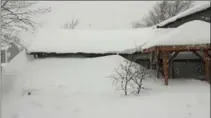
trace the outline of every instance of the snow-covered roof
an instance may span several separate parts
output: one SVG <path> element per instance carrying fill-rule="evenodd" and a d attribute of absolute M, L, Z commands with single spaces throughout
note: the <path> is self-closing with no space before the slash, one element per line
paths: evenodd
<path fill-rule="evenodd" d="M 157 40 L 158 38 L 159 37 L 160 37 L 167 34 L 175 28 L 158 28 L 160 29 L 156 28 L 149 34 L 148 33 L 148 37 L 147 40 L 143 43 L 141 44 L 143 45 L 138 45 L 134 48 L 127 49 L 121 52 L 125 53 L 130 54 L 137 52 L 140 52 L 141 51 L 143 46 L 149 42 L 153 40 Z"/>
<path fill-rule="evenodd" d="M 206 9 L 210 7 L 210 2 L 200 5 L 195 6 L 185 11 L 180 13 L 177 15 L 162 22 L 157 25 L 159 27 L 161 27 L 172 22 L 176 21 L 176 20 L 190 15 Z"/>
<path fill-rule="evenodd" d="M 143 46 L 142 45 L 142 49 L 145 49 L 156 46 L 165 46 L 182 45 L 191 45 L 210 44 L 210 23 L 208 23 L 203 21 L 197 20 L 193 20 L 195 21 L 188 22 L 182 25 L 177 28 L 174 29 L 167 34 L 152 40 L 147 43 Z"/>
<path fill-rule="evenodd" d="M 51 53 L 49 52 L 62 53 L 76 53 L 80 52 L 87 53 L 118 53 L 124 50 L 129 49 L 135 48 L 137 46 L 143 45 L 151 36 L 156 29 L 148 28 L 142 28 L 144 29 L 139 29 L 117 30 L 77 30 L 53 29 L 40 29 L 35 39 L 28 48 L 29 53 L 38 52 L 46 52 Z"/>

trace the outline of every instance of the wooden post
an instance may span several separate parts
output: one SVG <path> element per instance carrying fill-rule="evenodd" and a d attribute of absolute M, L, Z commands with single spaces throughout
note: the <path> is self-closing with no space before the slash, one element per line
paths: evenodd
<path fill-rule="evenodd" d="M 156 66 L 157 74 L 157 78 L 161 77 L 160 76 L 160 65 L 159 67 L 160 59 L 160 53 L 158 48 L 156 51 Z"/>
<path fill-rule="evenodd" d="M 169 60 L 168 59 L 169 57 L 167 56 L 169 56 L 167 52 L 163 52 L 163 65 L 164 73 L 164 77 L 165 85 L 168 85 L 168 70 L 169 72 L 168 68 L 169 64 L 168 62 Z"/>
<path fill-rule="evenodd" d="M 208 52 L 209 51 L 204 51 L 204 55 L 205 67 L 204 65 L 205 69 L 205 75 L 206 79 L 210 84 L 210 58 Z"/>

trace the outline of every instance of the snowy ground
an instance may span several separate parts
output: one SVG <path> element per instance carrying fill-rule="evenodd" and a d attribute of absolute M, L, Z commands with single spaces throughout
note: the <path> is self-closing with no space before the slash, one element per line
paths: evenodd
<path fill-rule="evenodd" d="M 112 86 L 112 80 L 106 77 L 111 74 L 113 69 L 117 67 L 120 62 L 123 62 L 123 58 L 119 56 L 110 56 L 88 59 L 76 59 L 58 58 L 42 59 L 29 61 L 24 57 L 24 53 L 21 53 L 8 65 L 4 69 L 5 76 L 3 89 L 4 93 L 3 102 L 3 118 L 142 118 L 210 118 L 210 85 L 205 82 L 194 80 L 181 79 L 177 80 L 170 80 L 169 86 L 163 85 L 163 80 L 149 80 L 145 82 L 146 87 L 150 88 L 151 90 L 141 92 L 140 96 L 129 95 L 131 96 L 123 96 L 120 91 L 116 91 L 114 86 Z M 32 94 L 28 96 L 26 93 L 30 91 Z"/>

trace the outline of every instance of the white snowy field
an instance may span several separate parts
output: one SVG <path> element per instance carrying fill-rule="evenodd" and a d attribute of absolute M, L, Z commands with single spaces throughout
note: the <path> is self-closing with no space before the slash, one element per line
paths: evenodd
<path fill-rule="evenodd" d="M 143 118 L 210 118 L 210 85 L 205 82 L 195 80 L 179 79 L 170 80 L 169 86 L 165 86 L 162 79 L 148 80 L 143 84 L 151 90 L 144 91 L 138 96 L 133 95 L 125 96 L 112 85 L 112 79 L 107 78 L 118 65 L 125 60 L 119 56 L 107 56 L 103 57 L 86 59 L 72 58 L 51 58 L 32 60 L 27 60 L 23 52 L 17 56 L 11 63 L 4 67 L 5 76 L 3 82 L 3 90 L 4 94 L 3 101 L 3 118 Z M 26 92 L 31 92 L 31 95 L 27 95 Z"/>

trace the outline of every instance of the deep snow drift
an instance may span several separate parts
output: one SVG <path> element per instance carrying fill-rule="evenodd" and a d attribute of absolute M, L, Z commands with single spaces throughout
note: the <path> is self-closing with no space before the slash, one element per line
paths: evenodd
<path fill-rule="evenodd" d="M 209 118 L 210 114 L 210 86 L 208 83 L 194 80 L 170 80 L 170 86 L 163 86 L 163 80 L 149 80 L 144 83 L 147 88 L 151 90 L 141 92 L 140 96 L 123 96 L 120 91 L 116 91 L 114 86 L 112 86 L 112 79 L 107 78 L 118 65 L 124 61 L 124 58 L 116 55 L 114 56 L 108 56 L 96 58 L 49 58 L 32 60 L 32 59 L 26 57 L 24 53 L 22 52 L 9 64 L 4 67 L 5 76 L 3 81 L 5 86 L 3 87 L 4 91 L 3 106 L 3 118 L 141 118 L 139 117 L 149 118 Z M 29 91 L 32 95 L 26 95 Z"/>

